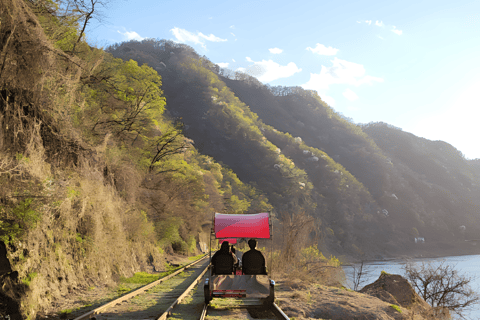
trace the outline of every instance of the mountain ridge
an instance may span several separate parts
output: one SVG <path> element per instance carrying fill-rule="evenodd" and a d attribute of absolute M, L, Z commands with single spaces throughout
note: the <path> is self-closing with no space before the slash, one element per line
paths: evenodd
<path fill-rule="evenodd" d="M 163 40 L 145 40 L 141 42 L 130 41 L 106 49 L 117 57 L 147 63 L 159 72 L 165 81 L 164 89 L 167 100 L 167 110 L 174 116 L 181 117 L 187 128 L 185 135 L 193 139 L 199 150 L 230 166 L 244 182 L 252 182 L 267 194 L 279 216 L 285 211 L 305 211 L 316 218 L 322 225 L 324 247 L 333 252 L 363 255 L 369 251 L 383 255 L 411 247 L 414 236 L 422 236 L 433 241 L 457 241 L 480 230 L 476 220 L 478 203 L 469 206 L 469 199 L 473 199 L 478 192 L 479 175 L 455 148 L 442 142 L 445 151 L 431 147 L 440 143 L 428 142 L 429 154 L 421 153 L 422 144 L 414 148 L 422 138 L 407 136 L 410 144 L 391 147 L 393 143 L 400 143 L 406 133 L 392 126 L 380 123 L 358 126 L 347 121 L 336 113 L 313 92 L 298 88 L 270 87 L 245 74 L 228 72 L 211 63 L 206 57 L 200 57 L 191 47 Z M 455 171 L 441 170 L 444 157 L 454 165 Z M 459 213 L 445 203 L 445 194 L 463 211 Z M 358 227 L 365 220 L 364 230 L 372 229 L 373 234 L 368 235 Z M 399 141 L 382 136 L 383 129 Z M 465 233 L 457 232 L 462 225 L 469 225 Z M 356 180 L 359 186 L 357 190 L 351 190 Z M 321 162 L 328 157 L 330 164 Z M 414 160 L 409 160 L 409 149 Z M 428 194 L 426 188 L 435 190 Z M 421 180 L 424 174 L 428 181 Z M 282 168 L 289 168 L 290 174 Z M 330 176 L 331 172 L 340 177 Z"/>

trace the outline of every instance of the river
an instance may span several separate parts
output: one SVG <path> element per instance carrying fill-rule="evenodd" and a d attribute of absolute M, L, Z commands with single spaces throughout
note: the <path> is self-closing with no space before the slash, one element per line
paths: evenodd
<path fill-rule="evenodd" d="M 411 260 L 415 262 L 429 261 L 438 262 L 444 261 L 448 264 L 452 264 L 459 273 L 475 279 L 471 283 L 471 288 L 480 294 L 480 255 L 465 255 L 463 256 L 452 256 L 439 258 L 417 259 Z M 366 270 L 368 274 L 365 278 L 366 281 L 361 283 L 365 285 L 372 283 L 377 280 L 383 270 L 391 274 L 398 274 L 404 276 L 405 272 L 402 268 L 406 262 L 403 260 L 392 260 L 388 261 L 377 261 L 364 264 L 364 271 Z M 471 310 L 464 312 L 466 319 L 472 320 L 476 320 L 480 319 L 480 303 L 472 307 L 476 310 Z M 353 287 L 352 282 L 353 268 L 346 266 L 343 268 L 345 272 L 347 281 L 347 286 L 351 288 Z"/>

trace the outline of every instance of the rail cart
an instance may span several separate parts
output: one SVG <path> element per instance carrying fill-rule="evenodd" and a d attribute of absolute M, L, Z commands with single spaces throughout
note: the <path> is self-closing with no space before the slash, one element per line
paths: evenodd
<path fill-rule="evenodd" d="M 215 274 L 211 264 L 204 286 L 205 303 L 208 305 L 213 298 L 225 297 L 248 298 L 257 298 L 265 304 L 274 304 L 274 288 L 275 282 L 270 279 L 272 267 L 270 262 L 270 266 L 267 265 L 268 274 L 247 275 L 243 274 L 241 267 L 234 270 L 232 274 Z M 235 243 L 238 238 L 270 239 L 270 245 L 272 238 L 271 232 L 272 228 L 270 213 L 246 214 L 227 214 L 215 213 L 210 238 L 210 264 L 212 257 L 212 238 L 220 239 L 220 242 L 227 240 L 231 243 Z"/>

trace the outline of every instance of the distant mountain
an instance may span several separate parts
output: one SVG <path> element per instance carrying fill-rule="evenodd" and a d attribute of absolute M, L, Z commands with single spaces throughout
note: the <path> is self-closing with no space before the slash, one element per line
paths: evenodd
<path fill-rule="evenodd" d="M 423 139 L 386 124 L 376 123 L 360 126 L 351 123 L 331 109 L 315 92 L 296 87 L 269 87 L 250 76 L 221 69 L 204 57 L 200 57 L 191 47 L 163 40 L 129 41 L 110 47 L 107 51 L 124 60 L 132 59 L 153 67 L 162 77 L 168 113 L 185 124 L 185 135 L 194 141 L 199 151 L 232 168 L 242 181 L 250 183 L 264 192 L 274 207 L 275 213 L 280 220 L 295 213 L 304 212 L 314 217 L 320 231 L 318 240 L 323 249 L 338 254 L 375 256 L 404 251 L 412 247 L 414 237 L 423 237 L 432 242 L 450 242 L 470 237 L 480 232 L 480 166 L 479 162 L 466 160 L 459 151 L 447 143 Z"/>

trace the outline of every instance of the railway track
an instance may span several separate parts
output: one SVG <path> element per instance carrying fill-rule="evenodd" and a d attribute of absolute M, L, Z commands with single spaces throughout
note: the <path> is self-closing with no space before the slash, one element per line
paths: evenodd
<path fill-rule="evenodd" d="M 222 312 L 231 312 L 232 308 L 244 310 L 236 312 L 236 317 L 248 314 L 257 319 L 289 319 L 275 304 L 270 307 L 264 306 L 257 301 L 246 301 L 237 305 L 231 305 L 225 310 L 218 306 L 214 307 L 204 305 L 203 284 L 209 266 L 208 255 L 167 276 L 151 283 L 97 308 L 74 319 L 74 320 L 93 319 L 152 319 L 163 320 L 173 315 L 177 319 L 204 319 L 211 314 L 214 319 L 218 316 L 223 317 Z M 191 303 L 185 304 L 180 303 L 196 288 L 198 288 L 193 296 Z"/>
<path fill-rule="evenodd" d="M 133 319 L 137 316 L 132 315 L 131 317 L 125 313 L 129 313 L 128 308 L 131 311 L 137 309 L 132 306 L 127 306 L 126 312 L 122 312 L 122 317 L 113 309 L 124 311 L 125 308 L 119 308 L 119 306 L 124 306 L 136 298 L 149 294 L 151 299 L 149 300 L 161 300 L 162 302 L 160 307 L 169 302 L 178 300 L 178 298 L 185 289 L 185 284 L 190 282 L 188 278 L 192 278 L 191 274 L 185 278 L 185 270 L 191 270 L 194 275 L 203 271 L 207 272 L 209 263 L 207 254 L 206 256 L 183 267 L 171 274 L 155 281 L 129 293 L 92 310 L 89 312 L 75 318 L 74 320 L 93 319 L 98 319 L 114 318 L 118 319 L 122 318 L 129 319 Z M 162 284 L 167 284 L 167 286 L 177 286 L 172 288 L 170 290 L 162 288 Z M 149 313 L 160 312 L 156 310 L 151 310 Z M 152 319 L 152 314 L 150 314 L 148 318 Z M 133 311 L 133 313 L 142 313 Z M 184 277 L 180 277 L 183 273 Z M 154 317 L 155 319 L 159 319 L 158 317 Z M 159 315 L 163 314 L 161 311 Z"/>

